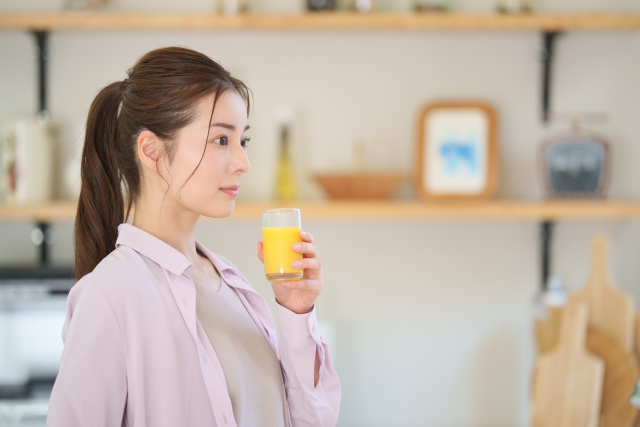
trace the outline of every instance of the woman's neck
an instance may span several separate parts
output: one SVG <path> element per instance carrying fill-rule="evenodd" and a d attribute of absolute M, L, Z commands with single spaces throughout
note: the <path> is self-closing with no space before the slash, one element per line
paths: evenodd
<path fill-rule="evenodd" d="M 193 264 L 198 265 L 200 258 L 196 250 L 195 239 L 195 225 L 199 216 L 193 212 L 181 212 L 165 203 L 161 211 L 159 206 L 156 208 L 153 203 L 146 203 L 143 201 L 136 205 L 133 218 L 132 225 L 145 231 L 166 243 L 180 252 Z"/>

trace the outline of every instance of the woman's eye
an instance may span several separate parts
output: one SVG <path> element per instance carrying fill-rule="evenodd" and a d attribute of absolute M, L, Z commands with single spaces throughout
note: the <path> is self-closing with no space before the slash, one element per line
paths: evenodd
<path fill-rule="evenodd" d="M 249 146 L 248 144 L 250 140 L 250 138 L 247 138 L 242 141 L 242 146 L 245 147 L 245 148 Z"/>
<path fill-rule="evenodd" d="M 214 140 L 214 142 L 215 142 L 221 145 L 226 145 L 227 143 L 227 138 L 225 135 Z M 221 141 L 225 140 L 224 141 L 224 142 Z"/>

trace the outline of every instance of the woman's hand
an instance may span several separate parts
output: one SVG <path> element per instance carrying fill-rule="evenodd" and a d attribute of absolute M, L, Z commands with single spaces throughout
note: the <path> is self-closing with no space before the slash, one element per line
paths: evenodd
<path fill-rule="evenodd" d="M 313 242 L 315 237 L 305 230 L 300 230 L 300 235 L 302 242 L 293 245 L 293 250 L 303 254 L 303 259 L 294 261 L 292 267 L 298 269 L 304 269 L 303 278 L 297 281 L 279 282 L 270 282 L 275 295 L 276 301 L 281 305 L 298 314 L 309 313 L 312 309 L 315 301 L 323 289 L 323 285 L 320 259 L 318 257 L 318 248 Z M 258 257 L 264 264 L 263 242 L 258 241 Z"/>

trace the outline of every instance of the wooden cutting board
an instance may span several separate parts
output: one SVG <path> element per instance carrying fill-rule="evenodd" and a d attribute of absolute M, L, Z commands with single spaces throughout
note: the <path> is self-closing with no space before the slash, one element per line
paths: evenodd
<path fill-rule="evenodd" d="M 617 339 L 631 353 L 633 352 L 634 340 L 634 302 L 631 296 L 620 291 L 612 284 L 608 271 L 608 252 L 609 244 L 607 236 L 601 234 L 595 236 L 592 241 L 592 266 L 590 275 L 586 283 L 576 291 L 569 295 L 568 300 L 573 301 L 579 300 L 587 302 L 589 307 L 589 326 L 593 326 Z"/>
<path fill-rule="evenodd" d="M 636 359 L 640 367 L 640 313 L 635 313 L 635 319 L 634 334 L 635 340 L 634 347 Z M 634 425 L 636 427 L 640 427 L 640 411 L 638 411 Z"/>
<path fill-rule="evenodd" d="M 540 355 L 536 363 L 533 379 L 534 383 L 531 427 L 598 427 L 600 404 L 604 375 L 604 361 L 588 353 L 585 346 L 588 323 L 588 305 L 580 301 L 567 302 L 562 314 L 558 344 L 552 349 Z"/>
<path fill-rule="evenodd" d="M 635 343 L 634 348 L 636 357 L 639 362 L 640 360 L 640 313 L 636 313 L 635 318 L 634 334 L 635 338 Z"/>
<path fill-rule="evenodd" d="M 602 396 L 600 406 L 600 427 L 629 427 L 633 425 L 639 409 L 629 403 L 629 398 L 632 392 L 636 381 L 640 376 L 640 370 L 634 356 L 629 353 L 620 342 L 606 333 L 594 327 L 589 327 L 587 332 L 586 347 L 589 352 L 602 359 L 605 365 L 605 369 Z M 536 321 L 535 326 L 536 341 L 539 353 L 543 354 L 551 350 L 557 345 L 562 313 L 562 308 L 552 307 L 546 319 Z"/>

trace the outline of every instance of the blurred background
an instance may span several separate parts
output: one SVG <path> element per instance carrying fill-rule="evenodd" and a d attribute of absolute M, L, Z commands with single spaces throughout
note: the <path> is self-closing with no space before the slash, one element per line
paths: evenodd
<path fill-rule="evenodd" d="M 52 187 L 44 202 L 21 201 L 6 190 L 0 210 L 0 361 L 0 425 L 44 425 L 48 389 L 57 372 L 62 345 L 60 334 L 65 315 L 65 291 L 74 283 L 67 272 L 73 265 L 73 203 L 79 189 L 79 160 L 87 111 L 100 88 L 126 77 L 126 72 L 143 53 L 158 47 L 180 45 L 205 53 L 248 84 L 254 95 L 248 153 L 253 169 L 244 179 L 236 209 L 242 214 L 222 220 L 201 219 L 195 234 L 201 243 L 233 261 L 275 310 L 273 296 L 255 249 L 261 235 L 260 210 L 278 204 L 278 174 L 282 164 L 282 127 L 287 123 L 289 156 L 297 193 L 287 204 L 302 207 L 302 226 L 315 234 L 323 264 L 324 290 L 317 303 L 318 318 L 343 387 L 339 426 L 527 426 L 531 415 L 531 378 L 537 355 L 533 324 L 546 305 L 539 295 L 552 276 L 569 292 L 583 285 L 590 273 L 591 239 L 597 233 L 607 234 L 610 243 L 609 270 L 616 287 L 637 301 L 640 294 L 640 143 L 640 3 L 633 0 L 535 0 L 531 2 L 464 0 L 422 2 L 409 0 L 337 1 L 333 11 L 311 12 L 312 3 L 301 0 L 250 0 L 237 4 L 213 0 L 116 0 L 92 6 L 88 1 L 44 0 L 2 0 L 0 7 L 0 121 L 7 130 L 18 120 L 38 116 L 50 126 L 42 151 L 32 147 L 29 156 L 46 161 Z M 442 100 L 481 101 L 491 104 L 497 113 L 499 187 L 487 204 L 519 200 L 532 214 L 462 215 L 407 215 L 414 202 L 424 204 L 415 183 L 416 141 L 423 107 Z M 554 38 L 548 108 L 563 115 L 596 115 L 597 120 L 584 119 L 580 126 L 602 135 L 609 145 L 609 185 L 599 201 L 551 218 L 553 223 L 535 213 L 548 197 L 538 159 L 544 138 L 572 130 L 568 120 L 543 120 L 545 36 L 542 21 L 524 24 L 537 16 L 591 17 L 587 28 L 566 27 Z M 333 13 L 380 21 L 380 27 L 342 24 L 332 28 L 268 27 L 242 24 L 235 28 L 141 28 L 147 14 L 216 14 L 231 20 L 250 14 L 275 17 Z M 360 214 L 350 214 L 349 201 L 333 201 L 313 174 L 352 172 L 356 167 L 377 173 L 402 173 L 404 178 L 384 202 L 357 202 Z M 428 23 L 384 26 L 384 16 L 426 15 L 438 18 L 478 16 L 480 24 L 431 31 Z M 140 14 L 134 23 L 90 29 L 92 16 L 121 12 Z M 86 9 L 87 30 L 53 22 L 71 9 Z M 514 28 L 480 28 L 494 16 L 515 18 Z M 46 105 L 42 105 L 39 65 L 45 63 Z M 39 50 L 32 28 L 48 30 Z M 553 233 L 545 253 L 544 229 Z M 616 16 L 621 25 L 606 23 L 606 16 Z M 43 245 L 47 246 L 46 269 L 42 269 Z"/>

